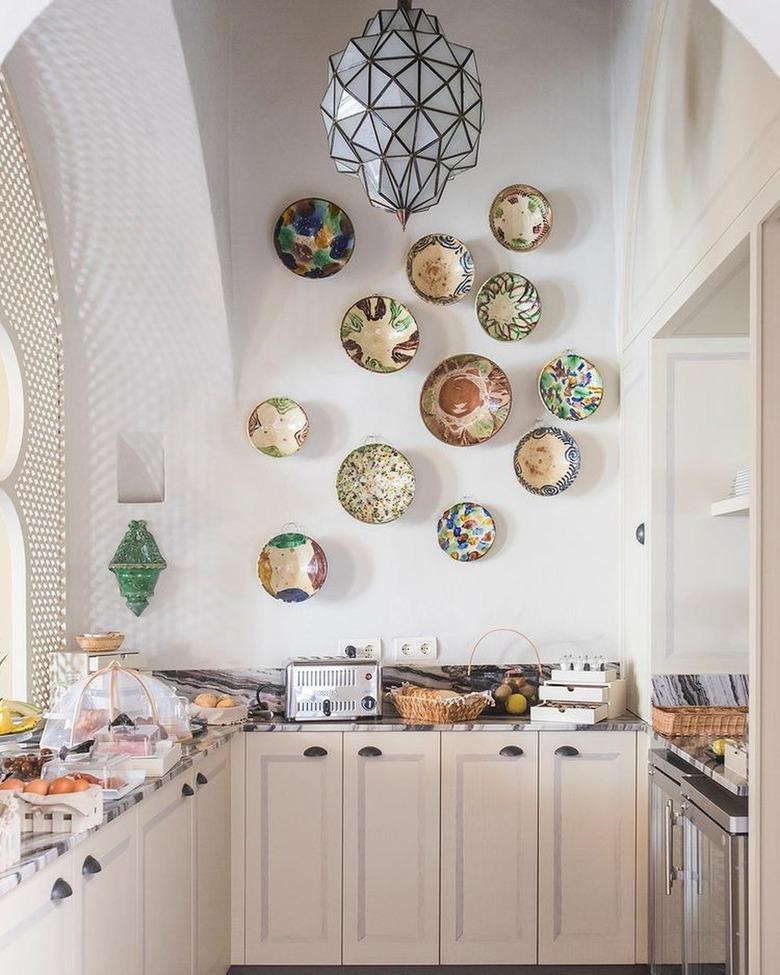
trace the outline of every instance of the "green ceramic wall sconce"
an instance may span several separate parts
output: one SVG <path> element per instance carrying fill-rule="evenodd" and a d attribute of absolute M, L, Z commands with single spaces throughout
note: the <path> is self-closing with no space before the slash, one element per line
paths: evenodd
<path fill-rule="evenodd" d="M 119 545 L 108 569 L 115 574 L 121 594 L 133 614 L 139 616 L 145 610 L 154 591 L 161 571 L 167 567 L 167 563 L 162 556 L 155 540 L 143 520 L 134 520 L 129 523 L 128 529 Z"/>

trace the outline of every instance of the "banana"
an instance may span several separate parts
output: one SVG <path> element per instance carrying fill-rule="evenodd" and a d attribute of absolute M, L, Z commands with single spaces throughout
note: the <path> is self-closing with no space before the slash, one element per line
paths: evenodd
<path fill-rule="evenodd" d="M 0 708 L 7 708 L 11 713 L 20 717 L 31 717 L 33 716 L 40 717 L 41 711 L 35 706 L 26 702 L 7 699 L 0 699 Z"/>

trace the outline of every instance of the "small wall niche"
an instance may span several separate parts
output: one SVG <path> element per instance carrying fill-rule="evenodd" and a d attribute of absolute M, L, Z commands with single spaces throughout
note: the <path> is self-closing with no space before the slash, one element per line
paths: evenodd
<path fill-rule="evenodd" d="M 159 433 L 146 431 L 124 431 L 117 436 L 117 499 L 119 503 L 134 504 L 147 504 L 160 503 L 165 500 L 165 453 L 163 439 Z"/>

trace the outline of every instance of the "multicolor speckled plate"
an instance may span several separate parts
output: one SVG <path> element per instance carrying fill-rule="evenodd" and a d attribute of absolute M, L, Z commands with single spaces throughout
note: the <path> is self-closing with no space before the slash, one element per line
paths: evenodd
<path fill-rule="evenodd" d="M 287 532 L 270 539 L 260 552 L 257 567 L 258 577 L 265 591 L 275 598 L 285 602 L 302 602 L 314 595 L 321 589 L 327 577 L 328 565 L 324 551 L 318 543 L 306 535 L 298 532 Z"/>
<path fill-rule="evenodd" d="M 539 321 L 541 313 L 541 303 L 536 287 L 524 276 L 511 272 L 501 272 L 488 279 L 479 290 L 476 300 L 476 313 L 481 326 L 492 337 L 501 341 L 515 341 L 523 339 L 531 333 Z"/>
<path fill-rule="evenodd" d="M 470 251 L 461 241 L 452 236 L 440 234 L 429 234 L 419 239 L 408 252 L 406 266 L 407 275 L 414 291 L 424 300 L 437 304 L 450 304 L 461 300 L 471 291 L 474 281 L 474 262 Z"/>
<path fill-rule="evenodd" d="M 310 198 L 297 201 L 286 208 L 277 220 L 274 231 L 274 243 L 277 254 L 286 267 L 298 275 L 309 278 L 323 278 L 335 274 L 346 265 L 353 253 L 355 239 L 354 228 L 349 216 L 334 203 L 323 199 Z"/>
<path fill-rule="evenodd" d="M 500 191 L 492 202 L 489 213 L 490 229 L 500 244 L 513 251 L 529 251 L 541 245 L 546 239 L 552 229 L 552 209 L 548 199 L 540 190 L 526 184 L 513 184 Z"/>
<path fill-rule="evenodd" d="M 268 456 L 276 458 L 287 457 L 297 452 L 303 445 L 309 433 L 308 417 L 302 407 L 295 401 L 286 397 L 272 397 L 259 404 L 251 413 L 247 422 L 247 432 L 251 443 L 259 451 Z"/>
<path fill-rule="evenodd" d="M 405 305 L 393 298 L 385 296 L 364 297 L 348 309 L 342 322 L 340 332 L 342 344 L 348 355 L 359 365 L 372 372 L 383 373 L 395 372 L 409 364 L 416 353 L 419 345 L 419 333 L 415 319 Z"/>
<path fill-rule="evenodd" d="M 426 378 L 420 397 L 420 410 L 425 425 L 434 436 L 445 443 L 457 446 L 471 446 L 488 440 L 499 431 L 508 417 L 511 407 L 511 388 L 508 377 L 498 365 L 488 358 L 471 353 L 451 357 L 441 362 Z"/>
<path fill-rule="evenodd" d="M 601 374 L 593 363 L 572 351 L 568 350 L 547 363 L 540 372 L 538 385 L 540 396 L 544 405 L 554 416 L 564 420 L 583 420 L 592 415 L 598 408 L 602 401 L 604 386 Z"/>
<path fill-rule="evenodd" d="M 402 516 L 412 503 L 415 492 L 415 478 L 412 466 L 403 454 L 387 444 L 373 443 L 356 448 L 344 459 L 337 474 L 336 485 L 338 499 L 348 514 L 362 522 L 370 524 L 383 524 L 393 521 Z"/>
<path fill-rule="evenodd" d="M 516 476 L 524 488 L 534 494 L 545 496 L 556 496 L 571 486 L 580 471 L 581 459 L 579 447 L 572 436 L 560 428 L 546 426 L 533 429 L 523 437 L 517 446 L 514 455 L 514 467 Z"/>
<path fill-rule="evenodd" d="M 438 523 L 438 541 L 441 549 L 453 559 L 462 562 L 476 561 L 486 555 L 495 541 L 495 523 L 489 510 L 480 504 L 470 501 L 462 501 L 445 510 Z"/>

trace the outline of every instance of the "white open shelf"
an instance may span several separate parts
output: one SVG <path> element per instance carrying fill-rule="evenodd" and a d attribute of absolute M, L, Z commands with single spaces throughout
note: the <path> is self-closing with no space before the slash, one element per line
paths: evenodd
<path fill-rule="evenodd" d="M 732 497 L 712 503 L 711 508 L 711 516 L 719 516 L 744 513 L 748 513 L 750 509 L 750 495 L 742 495 L 744 496 Z"/>

